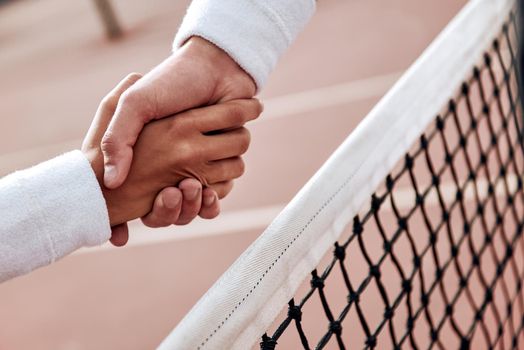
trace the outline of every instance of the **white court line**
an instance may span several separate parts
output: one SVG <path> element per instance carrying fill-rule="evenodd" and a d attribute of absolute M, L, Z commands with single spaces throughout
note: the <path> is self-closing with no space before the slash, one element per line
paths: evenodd
<path fill-rule="evenodd" d="M 260 122 L 277 118 L 285 117 L 329 107 L 337 106 L 383 95 L 401 76 L 403 72 L 394 72 L 394 73 L 362 79 L 296 93 L 268 99 L 264 101 L 264 111 L 263 116 L 254 122 Z"/>
<path fill-rule="evenodd" d="M 127 247 L 150 245 L 166 242 L 199 238 L 213 236 L 221 236 L 266 228 L 287 204 L 277 204 L 277 205 L 261 207 L 252 209 L 227 212 L 212 220 L 197 219 L 188 226 L 174 226 L 154 229 L 146 227 L 137 220 L 130 223 L 131 237 Z M 404 187 L 394 190 L 393 195 L 396 204 L 399 209 L 410 209 L 415 203 L 415 193 L 413 188 Z M 445 203 L 452 203 L 455 199 L 457 188 L 453 182 L 447 182 L 439 186 L 443 199 Z M 488 197 L 488 181 L 484 178 L 478 178 L 476 182 L 480 201 Z M 423 201 L 427 207 L 439 205 L 436 189 L 433 186 Z M 475 200 L 475 189 L 471 181 L 466 186 L 463 194 L 465 203 Z M 507 174 L 506 179 L 510 191 L 513 195 L 517 189 L 517 181 L 518 177 L 514 174 Z M 499 181 L 495 187 L 495 197 L 501 197 L 506 194 L 503 181 Z M 79 250 L 80 253 L 95 252 L 112 247 L 109 243 L 100 247 Z M 390 211 L 392 207 L 388 199 L 381 205 L 381 210 Z"/>
<path fill-rule="evenodd" d="M 415 204 L 415 193 L 413 187 L 394 190 L 393 195 L 394 201 L 398 208 L 403 209 L 409 209 Z M 448 204 L 454 202 L 456 198 L 457 186 L 452 182 L 441 183 L 439 187 L 444 203 Z M 479 178 L 475 180 L 479 196 L 479 200 L 485 200 L 488 196 L 488 191 L 489 181 L 485 178 Z M 464 189 L 463 194 L 464 201 L 467 202 L 475 200 L 475 189 L 473 181 L 469 181 Z M 424 200 L 424 203 L 429 206 L 435 206 L 439 205 L 437 192 L 435 186 L 431 188 Z M 508 189 L 512 195 L 517 191 L 518 183 L 518 177 L 514 174 L 509 174 L 505 177 L 508 184 Z M 501 197 L 506 195 L 504 183 L 501 178 L 497 183 L 494 189 L 495 197 Z M 380 209 L 391 210 L 391 205 L 389 201 L 385 201 Z"/>
<path fill-rule="evenodd" d="M 265 110 L 262 117 L 257 119 L 257 123 L 321 109 L 349 103 L 373 97 L 378 97 L 384 94 L 400 76 L 402 72 L 396 72 L 391 74 L 381 75 L 301 92 L 268 99 L 264 101 Z M 18 169 L 22 169 L 67 151 L 79 148 L 83 139 L 76 139 L 60 143 L 32 148 L 0 155 L 0 177 Z"/>
<path fill-rule="evenodd" d="M 23 169 L 71 150 L 78 149 L 81 147 L 82 139 L 77 139 L 55 144 L 37 147 L 0 155 L 0 177 L 19 169 Z"/>
<path fill-rule="evenodd" d="M 277 204 L 279 205 L 267 206 L 246 210 L 242 210 L 222 213 L 216 218 L 212 220 L 195 219 L 191 224 L 184 226 L 173 226 L 161 228 L 149 228 L 143 225 L 139 220 L 135 220 L 129 223 L 130 235 L 130 240 L 127 247 L 149 245 L 170 241 L 184 240 L 205 237 L 238 233 L 258 229 L 263 230 L 280 212 L 284 208 L 285 204 Z M 99 247 L 82 249 L 77 252 L 81 253 L 95 252 L 109 248 L 114 248 L 108 243 Z"/>
<path fill-rule="evenodd" d="M 382 75 L 286 95 L 269 99 L 264 102 L 265 106 L 264 116 L 256 121 L 261 122 L 295 115 L 321 109 L 350 103 L 365 99 L 379 96 L 386 92 L 402 73 L 396 72 L 390 74 Z M 152 229 L 145 227 L 137 219 L 129 224 L 132 236 L 128 246 L 138 246 L 176 240 L 191 239 L 206 236 L 229 234 L 264 228 L 272 221 L 286 204 L 276 204 L 276 205 L 224 213 L 212 221 L 197 219 L 191 225 Z M 17 168 L 23 168 L 42 160 L 65 151 L 79 147 L 82 141 L 78 139 L 56 144 L 0 155 L 0 175 L 5 174 Z M 395 200 L 399 207 L 406 208 L 413 204 L 414 195 L 410 189 L 398 189 L 395 193 Z M 456 188 L 451 184 L 442 184 L 441 189 L 445 200 L 451 200 L 455 197 Z M 436 192 L 431 191 L 425 202 L 429 205 L 437 204 Z M 472 186 L 468 186 L 465 196 L 470 201 L 473 197 Z M 94 252 L 109 247 L 106 245 L 98 248 L 81 250 L 81 252 Z M 479 180 L 479 188 L 487 187 L 486 181 Z M 390 203 L 386 202 L 383 206 L 388 207 Z M 516 177 L 514 176 L 514 185 L 516 186 Z"/>

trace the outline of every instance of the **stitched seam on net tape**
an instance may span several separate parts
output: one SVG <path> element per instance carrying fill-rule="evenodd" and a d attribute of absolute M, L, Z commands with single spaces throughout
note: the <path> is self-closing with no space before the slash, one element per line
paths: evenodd
<path fill-rule="evenodd" d="M 203 348 L 208 342 L 229 319 L 235 312 L 247 299 L 255 290 L 265 277 L 272 269 L 273 267 L 280 259 L 284 254 L 303 233 L 316 218 L 333 200 L 346 186 L 364 164 L 366 164 L 370 157 L 366 157 L 360 164 L 352 175 L 347 178 L 341 186 L 337 189 L 335 193 L 331 195 L 317 211 L 299 231 L 271 264 L 247 293 L 235 306 L 221 322 L 206 338 L 197 348 L 199 350 Z M 374 150 L 380 147 L 386 138 L 382 138 L 382 142 L 377 143 L 373 149 Z M 405 119 L 397 119 L 399 122 Z"/>
<path fill-rule="evenodd" d="M 347 185 L 358 172 L 362 166 L 366 164 L 369 158 L 365 158 L 359 165 L 354 173 L 346 179 L 342 185 L 337 189 L 335 193 L 331 195 L 317 211 L 300 230 L 280 253 L 277 257 L 260 277 L 257 281 L 246 294 L 234 307 L 229 313 L 204 340 L 197 349 L 202 349 L 209 341 L 224 325 L 232 316 L 236 311 L 248 298 L 256 289 L 268 273 L 272 270 L 273 266 L 277 263 L 284 254 L 294 243 L 297 240 L 301 237 L 303 233 L 318 216 Z M 403 118 L 398 118 L 394 124 L 394 126 L 401 125 L 405 125 L 405 116 L 410 113 L 406 113 Z M 380 142 L 376 143 L 372 150 L 372 151 L 378 149 L 384 142 L 385 138 L 382 138 Z M 395 152 L 391 152 L 383 158 L 388 159 L 392 154 L 395 155 Z M 395 139 L 396 143 L 401 142 L 405 139 Z M 434 119 L 429 119 L 423 124 L 428 124 Z M 413 126 L 411 130 L 416 129 Z M 416 138 L 412 139 L 414 143 Z"/>
<path fill-rule="evenodd" d="M 344 188 L 359 171 L 372 157 L 366 157 L 359 165 L 353 174 L 347 178 L 341 186 L 337 189 L 335 193 L 331 195 L 317 211 L 300 230 L 271 264 L 261 276 L 255 284 L 243 298 L 235 306 L 224 319 L 206 338 L 197 348 L 199 350 L 203 348 L 206 344 L 230 318 L 243 303 L 254 291 L 276 263 L 277 263 L 284 254 L 291 246 L 302 234 L 316 218 L 326 207 Z M 380 142 L 376 143 L 370 153 L 381 148 L 387 138 L 383 137 Z M 407 113 L 405 113 L 403 118 L 397 118 L 394 125 L 404 125 Z M 399 145 L 405 139 L 403 138 L 397 139 L 392 144 Z M 385 159 L 390 158 L 393 152 L 384 156 Z M 431 118 L 427 123 L 431 122 Z M 399 134 L 395 136 L 403 136 Z M 400 152 L 398 153 L 402 154 L 405 152 Z"/>
<path fill-rule="evenodd" d="M 295 236 L 266 270 L 255 284 L 243 298 L 235 306 L 224 319 L 206 338 L 197 348 L 199 350 L 203 348 L 206 344 L 230 318 L 243 303 L 254 291 L 276 263 L 284 254 L 309 226 L 313 221 L 326 207 L 344 188 L 359 171 L 372 157 L 365 157 L 361 163 L 358 166 L 353 174 L 347 178 L 341 186 L 337 189 L 335 193 L 331 195 Z M 384 148 L 383 145 L 386 139 L 384 136 L 378 143 L 375 143 L 375 147 L 372 148 L 371 153 L 377 149 Z M 402 118 L 397 118 L 394 125 L 404 125 L 407 113 L 405 113 Z M 400 145 L 404 138 L 397 138 L 393 144 Z M 390 158 L 392 152 L 384 157 L 386 159 Z M 427 123 L 431 122 L 430 118 Z M 394 130 L 393 126 L 390 130 Z M 403 136 L 398 134 L 395 136 Z M 405 152 L 400 152 L 401 154 Z"/>

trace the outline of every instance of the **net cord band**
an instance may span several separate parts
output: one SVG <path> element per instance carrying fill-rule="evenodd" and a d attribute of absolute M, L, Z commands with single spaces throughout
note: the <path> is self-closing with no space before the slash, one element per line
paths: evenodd
<path fill-rule="evenodd" d="M 450 88 L 458 87 L 481 57 L 483 51 L 495 37 L 514 4 L 514 0 L 472 0 L 467 4 L 350 135 L 262 234 L 237 260 L 208 291 L 162 343 L 158 349 L 250 349 L 267 329 L 292 297 L 302 282 L 311 272 L 396 163 L 401 159 L 451 97 Z"/>

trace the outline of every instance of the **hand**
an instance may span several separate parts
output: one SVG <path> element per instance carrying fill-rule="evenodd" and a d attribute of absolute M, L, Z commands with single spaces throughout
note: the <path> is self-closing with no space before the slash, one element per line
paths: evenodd
<path fill-rule="evenodd" d="M 120 100 L 115 116 L 102 141 L 102 147 L 106 164 L 105 183 L 108 188 L 116 188 L 123 182 L 129 170 L 133 153 L 132 148 L 144 124 L 152 120 L 162 118 L 196 106 L 228 101 L 237 98 L 249 98 L 255 94 L 255 84 L 249 75 L 245 72 L 222 50 L 205 40 L 194 36 L 175 54 L 171 56 L 129 89 Z M 174 187 L 164 189 L 155 201 L 153 211 L 141 220 L 148 226 L 154 227 L 189 223 L 197 215 L 206 218 L 213 218 L 219 214 L 219 201 L 215 200 L 217 194 L 210 188 L 204 188 L 195 180 L 189 179 L 182 182 L 179 186 L 183 193 L 183 205 L 180 213 L 177 206 L 169 208 L 164 203 L 177 203 L 180 199 L 181 193 Z M 113 242 L 127 242 L 127 225 L 114 228 Z M 201 190 L 203 201 L 197 196 L 195 200 L 189 200 L 190 194 Z"/>
<path fill-rule="evenodd" d="M 181 181 L 177 187 L 168 187 L 163 189 L 157 196 L 154 202 L 153 209 L 145 216 L 141 218 L 142 222 L 147 226 L 153 228 L 174 225 L 185 225 L 191 222 L 197 215 L 205 219 L 212 219 L 219 215 L 220 211 L 220 203 L 218 195 L 212 187 L 207 187 L 203 188 L 201 183 L 197 179 L 188 178 Z M 111 243 L 118 247 L 123 246 L 127 243 L 129 236 L 127 223 L 123 223 L 112 227 Z M 231 180 L 222 185 L 224 196 L 228 194 L 233 188 L 233 181 Z M 110 115 L 114 114 L 114 110 Z"/>
<path fill-rule="evenodd" d="M 211 219 L 217 216 L 220 211 L 220 203 L 217 195 L 213 189 L 208 187 L 203 189 L 201 183 L 195 179 L 188 178 L 183 180 L 178 187 L 169 187 L 162 190 L 155 199 L 153 209 L 145 216 L 141 218 L 143 223 L 147 226 L 152 227 L 159 227 L 168 226 L 173 224 L 180 225 L 184 225 L 190 222 L 198 215 L 206 219 Z M 89 135 L 85 140 L 96 139 L 100 139 L 100 135 L 93 134 L 103 132 L 107 125 L 106 121 L 109 120 L 115 111 L 121 94 L 143 76 L 134 72 L 121 82 L 114 90 L 110 92 L 102 102 L 97 113 L 99 115 L 93 124 Z M 129 232 L 127 222 L 111 227 L 112 232 L 110 242 L 116 246 L 123 246 L 127 243 L 129 236 Z M 232 180 L 223 185 L 228 192 L 233 188 Z M 102 120 L 106 125 L 101 128 L 97 123 Z"/>
<path fill-rule="evenodd" d="M 153 120 L 163 118 L 195 107 L 225 102 L 234 99 L 251 98 L 256 90 L 254 82 L 248 74 L 244 71 L 223 51 L 214 45 L 199 37 L 193 37 L 179 50 L 146 75 L 124 93 L 118 104 L 115 114 L 102 140 L 101 146 L 104 157 L 104 182 L 107 188 L 113 189 L 118 187 L 125 181 L 132 163 L 135 143 L 144 125 Z"/>
<path fill-rule="evenodd" d="M 261 111 L 261 107 L 257 100 L 238 100 L 227 103 L 188 111 L 176 116 L 151 123 L 145 128 L 135 147 L 135 156 L 128 180 L 119 188 L 114 190 L 104 189 L 103 191 L 108 207 L 111 225 L 117 225 L 146 214 L 152 206 L 155 196 L 161 189 L 176 184 L 186 177 L 194 177 L 217 192 L 220 199 L 231 190 L 231 180 L 241 175 L 243 171 L 243 163 L 239 156 L 246 150 L 249 143 L 249 133 L 241 126 L 246 122 L 257 117 Z M 140 77 L 132 74 L 127 78 L 111 93 L 103 101 L 83 145 L 82 149 L 90 161 L 99 181 L 103 178 L 103 159 L 100 146 L 100 140 L 110 121 L 120 95 Z M 228 132 L 216 133 L 226 129 Z"/>

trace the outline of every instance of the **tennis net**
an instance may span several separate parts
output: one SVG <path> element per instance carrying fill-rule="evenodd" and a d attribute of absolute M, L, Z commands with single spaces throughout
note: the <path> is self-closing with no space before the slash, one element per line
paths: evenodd
<path fill-rule="evenodd" d="M 259 343 L 261 349 L 431 348 L 446 349 L 518 349 L 524 339 L 524 296 L 522 290 L 524 275 L 524 201 L 523 182 L 524 166 L 523 119 L 517 66 L 519 33 L 515 2 L 508 0 L 473 0 L 466 6 L 268 228 L 208 292 L 162 344 L 162 349 L 248 349 Z"/>

